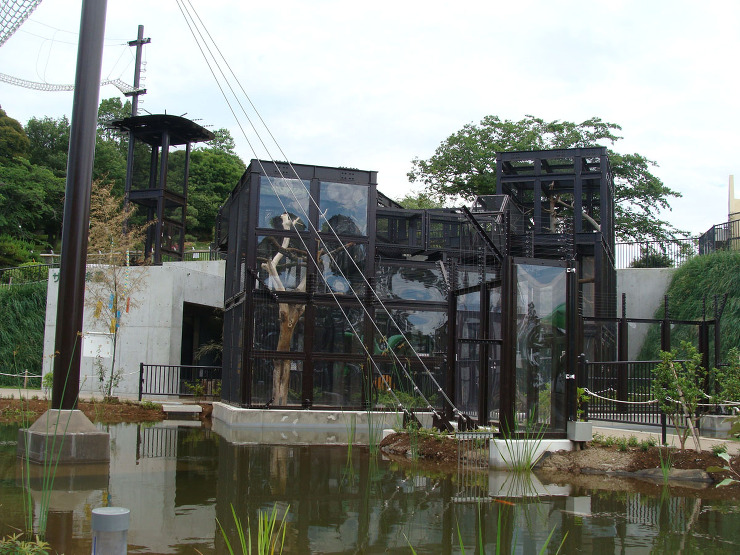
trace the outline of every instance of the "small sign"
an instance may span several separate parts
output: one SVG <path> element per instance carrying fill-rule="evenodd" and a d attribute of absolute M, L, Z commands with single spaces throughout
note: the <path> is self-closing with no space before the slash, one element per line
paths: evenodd
<path fill-rule="evenodd" d="M 94 357 L 109 358 L 113 357 L 113 339 L 112 334 L 104 333 L 92 333 L 88 332 L 83 335 L 82 348 L 82 356 L 94 358 Z"/>

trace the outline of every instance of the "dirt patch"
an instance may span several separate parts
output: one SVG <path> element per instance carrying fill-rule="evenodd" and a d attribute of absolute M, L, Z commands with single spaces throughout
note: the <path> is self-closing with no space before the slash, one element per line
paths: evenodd
<path fill-rule="evenodd" d="M 569 482 L 581 480 L 592 482 L 591 476 L 600 476 L 597 481 L 618 484 L 623 477 L 639 477 L 650 482 L 650 470 L 655 471 L 661 467 L 661 455 L 657 446 L 644 449 L 637 447 L 629 447 L 625 449 L 615 446 L 606 446 L 595 443 L 587 443 L 584 450 L 572 451 L 560 451 L 547 454 L 537 466 L 537 470 L 553 481 L 566 477 Z M 405 432 L 390 434 L 380 445 L 384 454 L 400 462 L 419 462 L 448 466 L 457 466 L 457 441 L 449 437 L 421 434 L 411 438 Z M 671 449 L 671 468 L 680 471 L 703 471 L 714 484 L 732 475 L 728 472 L 706 472 L 710 467 L 726 467 L 726 462 L 710 451 L 677 450 Z M 678 472 L 672 475 L 671 484 L 680 487 L 692 488 L 699 481 L 699 473 Z M 732 468 L 740 473 L 740 455 L 731 459 Z M 740 489 L 740 484 L 734 484 L 724 489 L 735 496 Z M 684 484 L 680 484 L 682 474 L 690 478 Z M 662 477 L 661 472 L 653 472 L 654 476 Z"/>
<path fill-rule="evenodd" d="M 391 459 L 404 463 L 421 463 L 428 466 L 432 466 L 449 468 L 456 467 L 458 454 L 457 441 L 450 437 L 422 432 L 411 436 L 405 432 L 391 434 L 382 440 L 380 444 L 381 451 Z"/>
<path fill-rule="evenodd" d="M 78 408 L 93 422 L 112 424 L 126 422 L 148 422 L 165 420 L 165 415 L 160 404 L 148 403 L 141 404 L 132 401 L 110 402 L 86 402 L 82 401 L 78 403 Z M 19 400 L 15 399 L 0 399 L 0 423 L 32 423 L 40 416 L 50 408 L 50 401 L 42 399 Z"/>

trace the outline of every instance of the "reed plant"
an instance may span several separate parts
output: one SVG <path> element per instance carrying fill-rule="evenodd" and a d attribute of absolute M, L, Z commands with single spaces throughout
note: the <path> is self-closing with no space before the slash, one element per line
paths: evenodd
<path fill-rule="evenodd" d="M 24 501 L 24 515 L 27 534 L 35 533 L 38 537 L 45 538 L 52 491 L 67 431 L 71 418 L 71 412 L 63 424 L 63 429 L 60 436 L 60 424 L 62 424 L 62 412 L 57 410 L 55 418 L 51 416 L 48 410 L 42 417 L 46 419 L 45 426 L 46 432 L 43 449 L 43 460 L 40 472 L 41 476 L 41 492 L 37 525 L 34 530 L 34 503 L 31 491 L 30 437 L 28 430 L 31 424 L 29 416 L 32 412 L 24 409 L 24 399 L 19 377 L 18 390 L 23 416 L 22 428 L 26 430 L 24 441 L 24 456 L 21 462 L 21 478 L 25 488 Z M 62 390 L 62 397 L 67 388 L 69 373 L 68 368 Z M 73 357 L 79 341 L 79 336 L 73 346 Z M 53 435 L 49 446 L 49 435 Z M 53 426 L 53 434 L 48 433 Z M 76 392 L 77 397 L 80 392 Z"/>
<path fill-rule="evenodd" d="M 479 503 L 477 513 L 478 525 L 474 553 L 479 554 L 486 554 L 483 532 L 484 523 L 481 514 L 481 508 Z M 498 511 L 496 540 L 495 547 L 495 555 L 501 555 L 505 552 L 505 547 L 502 542 L 504 535 L 502 517 L 502 511 Z M 553 527 L 540 550 L 538 551 L 538 555 L 543 555 L 548 552 L 549 545 L 557 528 Z M 466 551 L 458 520 L 456 531 L 461 554 L 465 555 Z M 559 554 L 562 550 L 568 535 L 567 531 L 562 540 L 555 553 Z M 516 537 L 510 551 L 506 551 L 508 553 L 516 553 Z M 407 537 L 406 539 L 412 554 L 416 555 L 416 552 Z"/>
<path fill-rule="evenodd" d="M 259 511 L 255 543 L 253 544 L 252 535 L 249 519 L 247 519 L 246 532 L 232 504 L 231 508 L 232 516 L 237 534 L 238 543 L 234 544 L 242 551 L 235 551 L 224 528 L 217 519 L 218 526 L 230 555 L 237 553 L 244 555 L 250 555 L 254 553 L 258 555 L 269 555 L 282 554 L 284 547 L 286 528 L 285 520 L 289 507 L 285 511 L 278 523 L 278 505 L 274 505 L 272 511 Z M 252 550 L 255 545 L 257 550 Z"/>
<path fill-rule="evenodd" d="M 504 441 L 506 453 L 500 452 L 508 470 L 518 473 L 525 472 L 530 472 L 541 456 L 538 452 L 542 443 L 546 429 L 546 424 L 537 424 L 531 415 L 527 420 L 523 432 L 516 433 L 502 429 L 502 436 Z"/>
<path fill-rule="evenodd" d="M 663 479 L 664 484 L 668 483 L 670 472 L 673 466 L 674 460 L 674 455 L 669 447 L 666 446 L 662 448 L 658 448 L 659 459 L 660 463 L 660 467 Z"/>

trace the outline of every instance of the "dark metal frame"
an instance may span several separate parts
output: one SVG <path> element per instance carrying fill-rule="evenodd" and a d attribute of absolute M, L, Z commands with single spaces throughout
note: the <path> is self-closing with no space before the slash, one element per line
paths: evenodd
<path fill-rule="evenodd" d="M 308 277 L 306 292 L 271 290 L 258 279 L 259 267 L 256 250 L 258 236 L 301 236 L 315 253 L 317 241 L 308 227 L 302 231 L 258 228 L 261 178 L 268 176 L 274 178 L 298 178 L 310 182 L 310 194 L 318 201 L 320 182 L 348 183 L 368 188 L 367 234 L 363 237 L 347 236 L 339 239 L 366 246 L 365 275 L 374 289 L 380 265 L 414 269 L 438 265 L 444 278 L 446 298 L 433 301 L 392 298 L 382 300 L 389 310 L 429 310 L 447 313 L 447 337 L 437 347 L 441 350 L 424 356 L 423 361 L 436 375 L 446 394 L 454 400 L 459 383 L 457 354 L 459 342 L 476 343 L 478 348 L 478 402 L 474 415 L 480 424 L 487 424 L 492 417 L 490 393 L 500 374 L 500 419 L 507 423 L 513 418 L 513 391 L 509 391 L 515 371 L 513 337 L 515 330 L 513 267 L 518 261 L 568 268 L 567 313 L 568 375 L 575 377 L 575 358 L 583 331 L 578 319 L 583 291 L 576 278 L 581 257 L 594 257 L 597 316 L 612 316 L 617 312 L 606 305 L 615 295 L 613 216 L 613 186 L 605 148 L 504 154 L 499 157 L 499 189 L 507 194 L 479 198 L 470 209 L 405 210 L 376 191 L 376 172 L 253 161 L 219 213 L 214 247 L 227 255 L 225 301 L 223 399 L 238 405 L 256 407 L 270 403 L 253 399 L 251 377 L 258 359 L 286 359 L 303 362 L 301 407 L 314 408 L 313 371 L 317 361 L 337 361 L 362 365 L 366 379 L 364 388 L 372 382 L 374 372 L 364 352 L 320 353 L 313 348 L 317 307 L 336 304 L 331 295 L 318 292 L 319 278 L 310 263 L 305 266 Z M 261 322 L 252 323 L 259 303 L 305 303 L 303 347 L 299 352 L 259 351 L 254 346 Z M 566 191 L 568 178 L 574 195 L 583 201 L 567 223 L 556 230 L 543 219 L 542 185 L 547 178 L 560 183 L 560 191 Z M 463 294 L 479 292 L 479 337 L 463 337 L 458 329 L 458 300 Z M 372 360 L 380 364 L 389 360 L 373 351 L 378 338 L 371 320 L 381 313 L 371 294 L 364 290 L 362 304 L 367 311 L 361 335 Z M 500 289 L 502 312 L 500 335 L 489 305 L 491 292 Z M 588 228 L 578 211 L 580 206 L 603 218 L 601 233 Z M 575 388 L 568 388 L 569 416 L 574 417 Z M 346 295 L 340 302 L 347 307 L 361 307 L 355 299 Z M 318 228 L 318 209 L 311 203 L 308 215 Z M 516 160 L 533 160 L 532 169 L 522 170 L 523 164 Z M 554 160 L 572 160 L 572 164 L 555 167 Z M 453 417 L 452 407 L 443 406 L 448 421 Z M 411 360 L 409 366 L 419 369 L 422 363 Z M 529 206 L 525 200 L 540 198 Z"/>
<path fill-rule="evenodd" d="M 215 137 L 212 132 L 189 120 L 178 116 L 157 114 L 144 116 L 134 116 L 111 122 L 111 127 L 128 132 L 130 137 L 150 147 L 149 178 L 146 188 L 135 188 L 131 174 L 134 166 L 133 160 L 135 149 L 130 146 L 127 164 L 127 175 L 125 195 L 125 203 L 132 202 L 146 208 L 147 222 L 157 222 L 147 230 L 145 246 L 145 255 L 152 258 L 153 264 L 161 264 L 164 256 L 178 260 L 183 258 L 191 144 L 211 140 Z M 185 145 L 185 162 L 182 186 L 182 193 L 174 192 L 168 185 L 169 157 L 171 147 Z M 172 217 L 171 212 L 179 213 L 179 217 Z M 163 242 L 164 237 L 170 238 L 170 242 Z"/>

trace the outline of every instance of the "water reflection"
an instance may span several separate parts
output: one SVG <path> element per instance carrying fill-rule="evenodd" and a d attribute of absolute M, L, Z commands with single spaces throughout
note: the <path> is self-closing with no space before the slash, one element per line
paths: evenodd
<path fill-rule="evenodd" d="M 66 478 L 61 480 L 49 521 L 49 535 L 56 548 L 67 553 L 89 553 L 90 511 L 105 504 L 130 508 L 129 553 L 225 553 L 223 541 L 217 531 L 216 518 L 233 534 L 232 505 L 243 522 L 256 520 L 259 511 L 277 508 L 280 514 L 287 513 L 286 553 L 409 553 L 409 542 L 418 553 L 460 553 L 460 537 L 467 552 L 474 553 L 480 540 L 488 553 L 494 553 L 498 542 L 504 552 L 538 553 L 553 530 L 548 552 L 555 552 L 566 534 L 564 552 L 634 553 L 733 552 L 740 546 L 740 502 L 650 494 L 626 481 L 608 491 L 537 480 L 514 480 L 512 475 L 486 472 L 455 475 L 404 468 L 390 461 L 369 459 L 366 448 L 335 446 L 241 444 L 230 442 L 209 429 L 163 423 L 153 426 L 119 425 L 106 428 L 111 435 L 111 464 L 104 480 L 88 479 L 85 490 L 73 491 Z M 23 527 L 21 482 L 16 478 L 15 427 L 0 427 L 0 535 Z"/>

